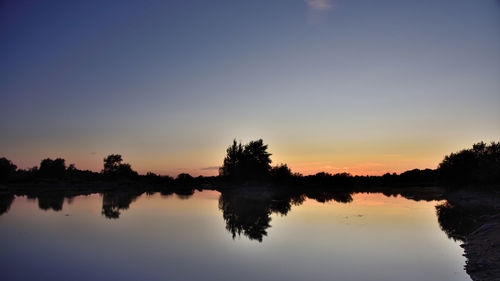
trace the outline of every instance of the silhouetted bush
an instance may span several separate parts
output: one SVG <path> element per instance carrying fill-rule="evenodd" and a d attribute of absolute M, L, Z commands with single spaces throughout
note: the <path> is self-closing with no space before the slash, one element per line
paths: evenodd
<path fill-rule="evenodd" d="M 161 176 L 151 172 L 148 172 L 145 176 L 141 176 L 141 181 L 152 184 L 168 184 L 173 182 L 174 180 L 172 177 L 168 176 Z"/>
<path fill-rule="evenodd" d="M 290 182 L 293 178 L 292 172 L 291 171 L 289 167 L 285 164 L 281 164 L 271 168 L 269 172 L 270 179 L 275 182 L 282 183 Z"/>
<path fill-rule="evenodd" d="M 24 169 L 18 169 L 16 172 L 15 176 L 14 176 L 12 181 L 17 182 L 31 182 L 35 180 L 38 176 L 38 167 L 35 166 L 35 167 L 28 169 L 22 170 Z"/>
<path fill-rule="evenodd" d="M 86 170 L 80 170 L 76 168 L 74 164 L 70 164 L 66 171 L 66 176 L 70 181 L 75 182 L 90 182 L 97 181 L 101 179 L 101 175 L 98 173 L 92 171 Z"/>
<path fill-rule="evenodd" d="M 444 158 L 444 159 L 439 165 L 438 169 L 440 178 L 443 182 L 448 183 L 461 185 L 472 184 L 500 184 L 500 142 L 493 142 L 488 145 L 482 142 L 473 145 L 472 149 L 465 149 L 456 153 L 452 153 Z"/>
<path fill-rule="evenodd" d="M 404 183 L 417 183 L 415 184 L 434 183 L 437 179 L 437 170 L 427 169 L 422 170 L 418 169 L 414 169 L 401 173 L 399 176 L 399 182 Z"/>
<path fill-rule="evenodd" d="M 180 184 L 185 184 L 192 183 L 194 179 L 190 174 L 186 173 L 181 173 L 176 177 L 175 182 L 179 183 Z"/>
<path fill-rule="evenodd" d="M 60 158 L 53 160 L 49 158 L 42 160 L 38 172 L 39 177 L 44 178 L 54 178 L 61 179 L 65 177 L 66 170 L 65 161 L 64 159 Z"/>
<path fill-rule="evenodd" d="M 0 182 L 4 182 L 7 181 L 14 176 L 15 172 L 16 172 L 17 166 L 12 163 L 11 161 L 4 157 L 0 158 Z"/>
<path fill-rule="evenodd" d="M 316 184 L 327 185 L 346 186 L 354 183 L 354 178 L 351 174 L 347 173 L 342 173 L 332 174 L 324 172 L 320 172 L 314 175 L 305 177 L 306 182 Z"/>

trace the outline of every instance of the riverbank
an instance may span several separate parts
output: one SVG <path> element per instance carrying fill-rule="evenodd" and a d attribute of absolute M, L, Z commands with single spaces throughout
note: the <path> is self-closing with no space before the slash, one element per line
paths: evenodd
<path fill-rule="evenodd" d="M 467 259 L 467 263 L 465 267 L 467 272 L 474 281 L 485 280 L 500 280 L 500 215 L 497 215 L 487 220 L 488 221 L 467 237 L 467 241 L 463 246 L 465 251 L 465 255 Z"/>
<path fill-rule="evenodd" d="M 465 251 L 464 255 L 467 259 L 465 268 L 472 280 L 477 281 L 491 280 L 500 281 L 500 193 L 496 192 L 485 193 L 461 191 L 449 195 L 448 201 L 463 208 L 469 213 L 474 214 L 472 218 L 473 222 L 477 227 L 471 232 L 465 235 L 464 244 L 461 245 Z"/>

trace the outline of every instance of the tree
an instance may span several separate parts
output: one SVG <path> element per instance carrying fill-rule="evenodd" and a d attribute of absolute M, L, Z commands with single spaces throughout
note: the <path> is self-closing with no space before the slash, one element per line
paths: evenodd
<path fill-rule="evenodd" d="M 40 167 L 38 171 L 40 177 L 47 178 L 57 178 L 61 179 L 65 176 L 66 172 L 65 160 L 61 158 L 58 158 L 54 160 L 47 158 L 43 160 L 42 160 L 40 164 Z"/>
<path fill-rule="evenodd" d="M 176 177 L 175 181 L 179 183 L 185 184 L 190 183 L 194 179 L 190 174 L 186 173 L 181 173 Z"/>
<path fill-rule="evenodd" d="M 224 160 L 223 168 L 221 166 L 220 172 L 221 176 L 237 178 L 241 177 L 243 174 L 243 164 L 244 160 L 243 147 L 241 143 L 237 143 L 234 138 L 232 145 L 227 148 L 227 154 Z"/>
<path fill-rule="evenodd" d="M 444 160 L 439 164 L 438 168 L 439 176 L 441 180 L 448 183 L 461 184 L 481 183 L 490 184 L 498 184 L 500 181 L 500 142 L 493 142 L 488 145 L 482 141 L 473 145 L 472 149 L 465 149 L 455 153 L 445 156 Z"/>
<path fill-rule="evenodd" d="M 16 172 L 17 168 L 18 167 L 11 162 L 11 161 L 4 157 L 0 158 L 0 181 L 6 181 Z"/>
<path fill-rule="evenodd" d="M 278 165 L 271 168 L 269 173 L 272 180 L 276 182 L 286 182 L 291 180 L 293 176 L 291 171 L 289 167 L 285 164 L 280 164 L 282 165 Z"/>
<path fill-rule="evenodd" d="M 106 177 L 114 179 L 129 179 L 137 177 L 138 173 L 131 169 L 131 165 L 127 163 L 122 163 L 123 160 L 121 155 L 116 154 L 112 154 L 104 158 L 104 168 L 102 172 Z"/>
<path fill-rule="evenodd" d="M 220 171 L 221 176 L 227 177 L 232 179 L 241 180 L 247 180 L 262 179 L 268 176 L 271 166 L 271 160 L 270 158 L 271 154 L 267 152 L 268 146 L 264 144 L 262 139 L 250 142 L 244 146 L 240 143 L 238 143 L 234 139 L 232 145 L 227 148 L 227 153 Z"/>
<path fill-rule="evenodd" d="M 104 158 L 104 166 L 103 173 L 106 174 L 110 174 L 117 173 L 123 160 L 121 155 L 115 154 L 111 154 Z"/>
<path fill-rule="evenodd" d="M 270 164 L 272 162 L 270 158 L 271 154 L 267 152 L 268 146 L 263 144 L 263 139 L 258 140 L 249 142 L 245 147 L 244 152 L 244 163 L 246 173 L 249 179 L 259 179 L 267 177 L 271 168 Z"/>

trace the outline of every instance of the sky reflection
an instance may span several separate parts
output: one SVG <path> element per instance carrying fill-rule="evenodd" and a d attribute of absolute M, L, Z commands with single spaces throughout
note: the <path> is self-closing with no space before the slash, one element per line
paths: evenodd
<path fill-rule="evenodd" d="M 465 262 L 459 243 L 449 239 L 439 227 L 435 206 L 441 202 L 408 200 L 400 196 L 388 197 L 382 194 L 354 193 L 350 204 L 330 200 L 322 203 L 310 198 L 295 198 L 290 207 L 274 199 L 251 205 L 262 213 L 244 218 L 241 204 L 221 209 L 221 193 L 214 191 L 196 191 L 189 199 L 181 199 L 178 195 L 143 194 L 130 201 L 128 208 L 120 209 L 119 219 L 108 219 L 102 211 L 106 195 L 79 196 L 65 202 L 61 210 L 41 210 L 36 202 L 25 197 L 16 197 L 9 211 L 0 216 L 1 238 L 4 244 L 0 259 L 7 280 L 50 279 L 65 276 L 74 280 L 106 280 L 119 278 L 125 280 L 149 279 L 190 280 L 196 279 L 217 280 L 234 280 L 235 276 L 242 280 L 268 279 L 287 280 L 470 280 L 462 268 Z M 233 227 L 243 220 L 243 231 L 233 239 L 225 217 L 232 211 Z M 257 236 L 248 227 L 257 227 L 263 223 L 251 224 L 265 217 L 269 218 L 264 229 L 267 235 Z M 240 202 L 242 194 L 226 197 L 230 203 Z M 248 200 L 252 194 L 243 196 Z"/>

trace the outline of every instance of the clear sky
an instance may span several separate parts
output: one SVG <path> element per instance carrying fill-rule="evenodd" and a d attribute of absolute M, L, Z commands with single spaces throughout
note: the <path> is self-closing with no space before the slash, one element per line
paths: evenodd
<path fill-rule="evenodd" d="M 307 0 L 223 1 L 40 1 L 8 0 L 0 2 L 0 153 L 22 168 L 37 166 L 42 158 L 62 157 L 79 168 L 100 171 L 105 155 L 118 153 L 138 171 L 174 175 L 185 171 L 195 175 L 214 175 L 221 164 L 227 147 L 234 138 L 244 142 L 261 137 L 268 144 L 274 164 L 287 163 L 294 171 L 309 174 L 321 171 L 360 174 L 379 174 L 417 168 L 435 168 L 445 154 L 467 147 L 478 141 L 500 141 L 500 0 L 408 1 Z"/>

